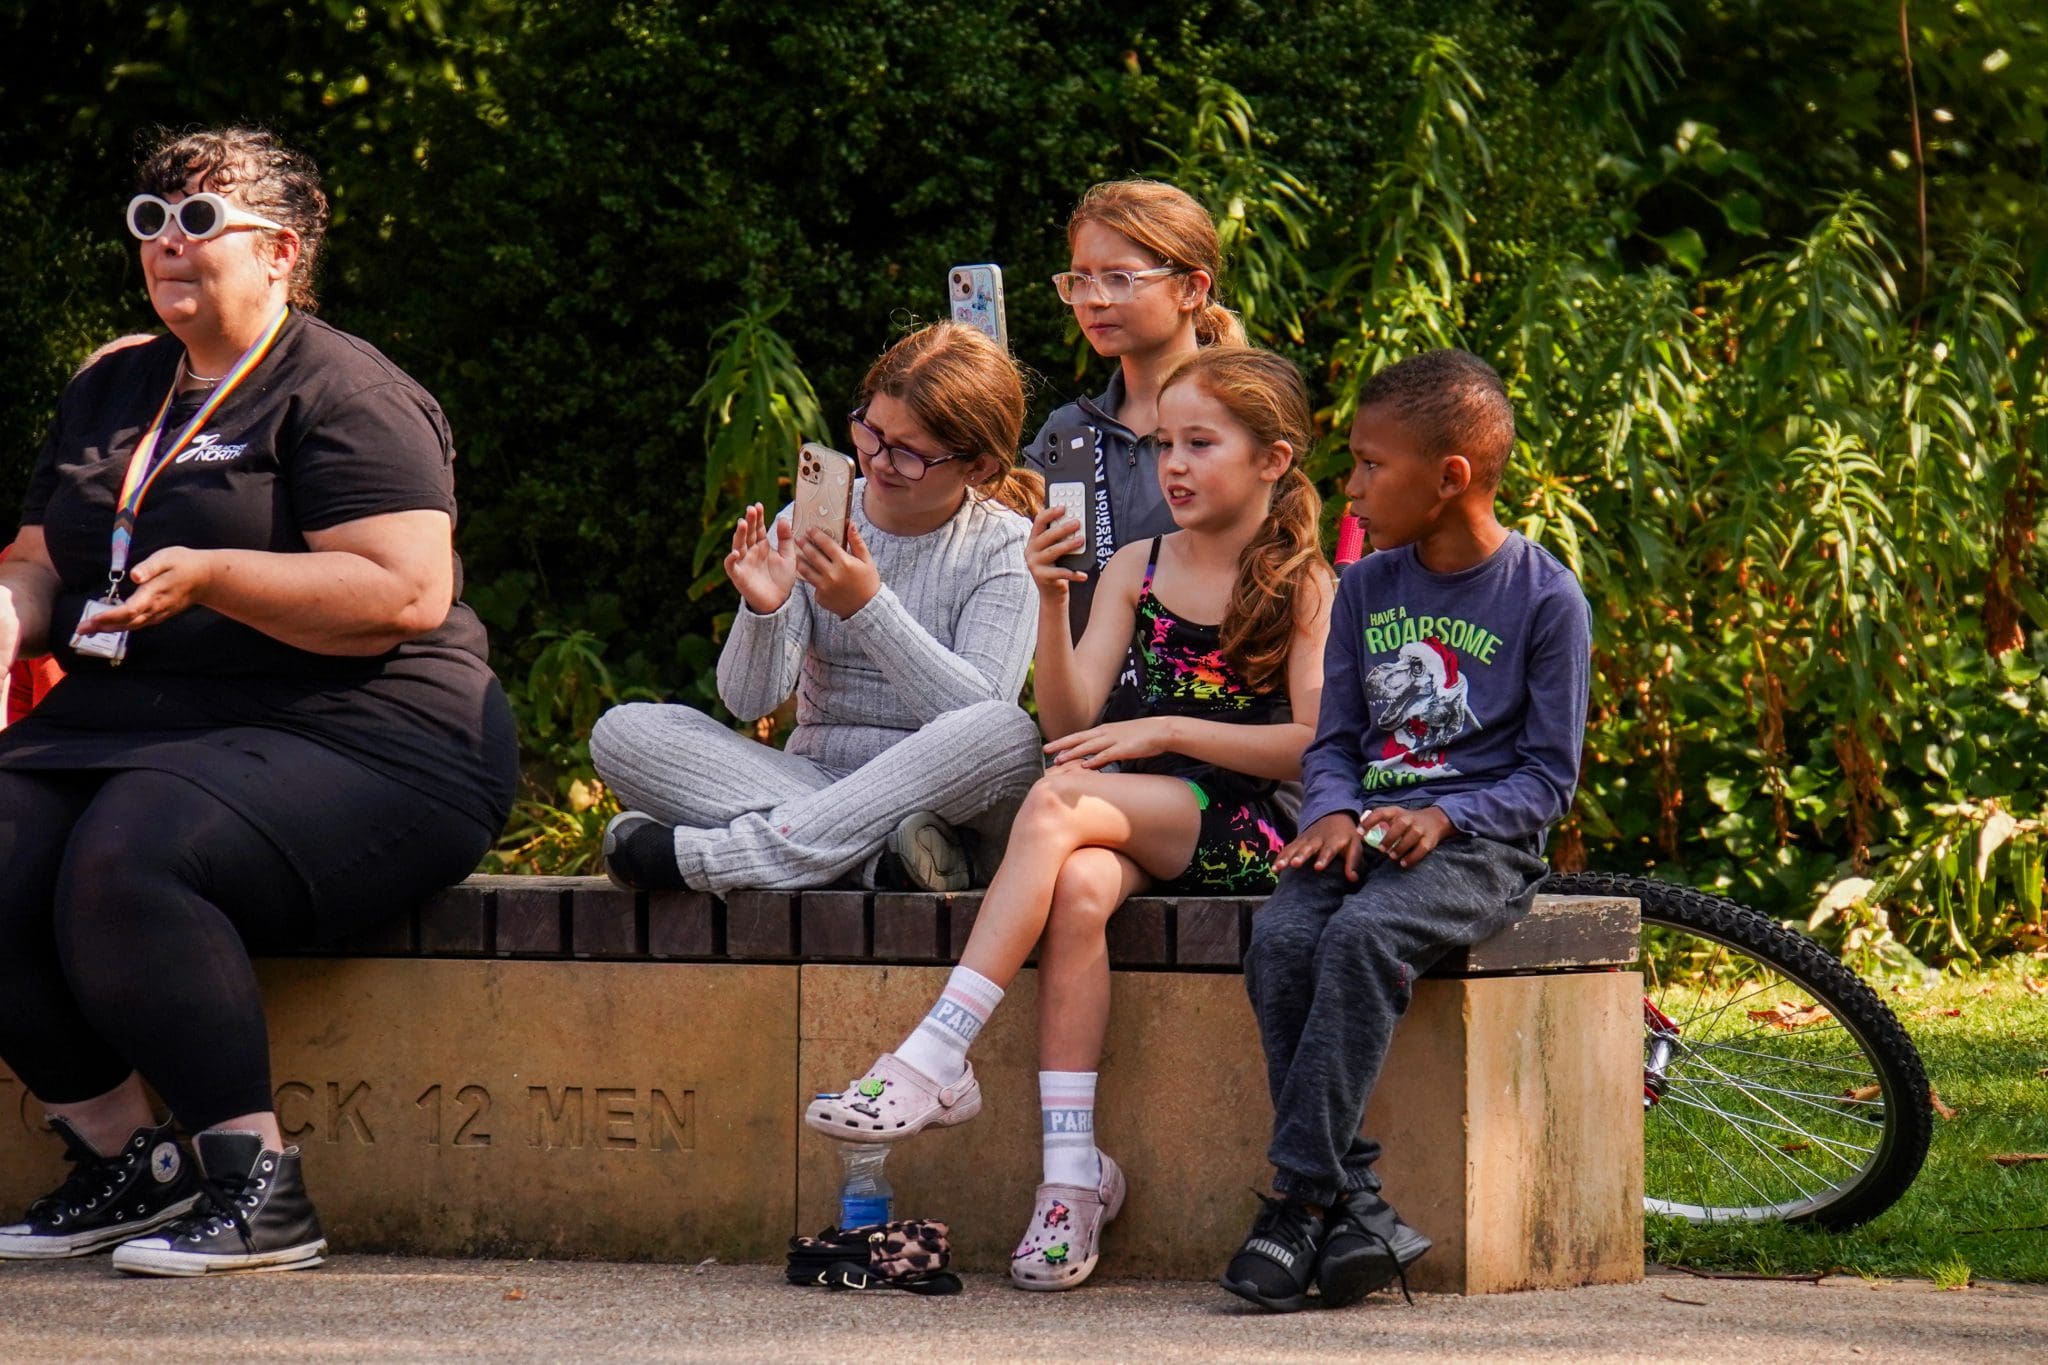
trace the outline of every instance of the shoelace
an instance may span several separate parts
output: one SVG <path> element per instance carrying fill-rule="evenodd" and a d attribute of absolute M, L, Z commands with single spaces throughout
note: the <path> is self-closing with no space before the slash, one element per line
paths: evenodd
<path fill-rule="evenodd" d="M 1397 1279 L 1404 1301 L 1410 1306 L 1414 1305 L 1405 1276 L 1405 1267 L 1400 1260 L 1390 1240 L 1383 1234 L 1365 1223 L 1362 1218 L 1352 1218 L 1349 1227 L 1355 1229 L 1356 1233 L 1377 1242 L 1386 1254 L 1388 1260 L 1394 1265 Z"/>
<path fill-rule="evenodd" d="M 103 1157 L 88 1148 L 68 1142 L 64 1158 L 73 1168 L 56 1190 L 34 1201 L 25 1213 L 31 1224 L 56 1227 L 97 1205 L 98 1199 L 111 1197 L 115 1186 L 106 1182 L 114 1170 L 124 1169 L 133 1161 L 133 1154 L 125 1149 L 117 1158 Z"/>
<path fill-rule="evenodd" d="M 171 1242 L 187 1237 L 212 1235 L 231 1225 L 238 1232 L 246 1249 L 253 1250 L 253 1234 L 242 1211 L 241 1200 L 250 1182 L 248 1176 L 238 1176 L 223 1180 L 215 1180 L 201 1173 L 198 1201 L 187 1214 L 165 1227 L 158 1235 Z"/>
<path fill-rule="evenodd" d="M 1265 1206 L 1254 1222 L 1252 1235 L 1272 1237 L 1296 1251 L 1305 1252 L 1314 1249 L 1313 1229 L 1317 1219 L 1301 1205 L 1254 1190 L 1250 1192 Z"/>

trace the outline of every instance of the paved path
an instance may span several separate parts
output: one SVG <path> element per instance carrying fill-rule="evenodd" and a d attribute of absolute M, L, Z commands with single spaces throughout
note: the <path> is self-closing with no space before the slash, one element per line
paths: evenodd
<path fill-rule="evenodd" d="M 0 1361 L 99 1361 L 275 1358 L 381 1361 L 472 1355 L 497 1361 L 802 1359 L 1015 1360 L 1041 1365 L 1081 1350 L 1091 1360 L 1155 1361 L 1178 1356 L 1255 1361 L 1328 1358 L 1756 1360 L 1780 1365 L 1895 1360 L 2041 1361 L 2048 1349 L 2048 1289 L 1992 1285 L 1948 1293 L 1921 1283 L 1868 1283 L 1843 1277 L 1814 1284 L 1708 1281 L 1666 1272 L 1635 1286 L 1471 1298 L 1420 1296 L 1412 1308 L 1383 1295 L 1354 1310 L 1272 1317 L 1247 1309 L 1206 1283 L 1111 1281 L 1066 1294 L 1027 1295 L 990 1276 L 970 1277 L 965 1295 L 949 1299 L 789 1288 L 773 1269 L 340 1256 L 319 1271 L 187 1281 L 123 1280 L 102 1259 L 42 1265 L 0 1263 Z"/>

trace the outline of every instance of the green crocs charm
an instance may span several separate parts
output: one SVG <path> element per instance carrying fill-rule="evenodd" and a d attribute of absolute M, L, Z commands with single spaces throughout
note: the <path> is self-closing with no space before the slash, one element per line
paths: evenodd
<path fill-rule="evenodd" d="M 881 1097 L 886 1087 L 886 1081 L 878 1078 L 870 1078 L 862 1081 L 855 1087 L 856 1093 L 864 1098 L 872 1100 Z"/>
<path fill-rule="evenodd" d="M 1053 1265 L 1059 1265 L 1067 1262 L 1070 1252 L 1070 1242 L 1060 1242 L 1048 1246 L 1044 1252 L 1044 1257 L 1047 1263 Z"/>

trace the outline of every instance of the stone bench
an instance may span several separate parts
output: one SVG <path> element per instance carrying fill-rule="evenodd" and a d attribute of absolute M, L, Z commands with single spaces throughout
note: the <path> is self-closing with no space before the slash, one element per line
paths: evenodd
<path fill-rule="evenodd" d="M 971 926 L 980 897 L 852 892 L 634 895 L 593 878 L 476 877 L 332 953 L 259 962 L 270 1011 L 278 1114 L 305 1154 L 309 1186 L 337 1246 L 436 1254 L 779 1261 L 788 1235 L 833 1221 L 838 1175 L 833 1145 L 802 1128 L 799 1111 L 814 1090 L 836 1088 L 904 1034 L 938 991 Z M 1540 897 L 1530 917 L 1423 979 L 1399 1033 L 1366 1126 L 1387 1145 L 1381 1169 L 1405 1216 L 1437 1242 L 1412 1279 L 1415 1287 L 1469 1293 L 1635 1280 L 1641 1276 L 1641 1021 L 1633 902 Z M 1141 898 L 1111 923 L 1113 994 L 1099 1137 L 1132 1176 L 1130 1201 L 1108 1242 L 1103 1274 L 1210 1277 L 1248 1226 L 1270 1124 L 1262 1061 L 1238 969 L 1257 901 Z M 1034 971 L 1025 971 L 974 1050 L 986 1109 L 968 1126 L 921 1135 L 889 1160 L 899 1212 L 949 1220 L 965 1269 L 1005 1267 L 1038 1178 Z M 0 1070 L 0 1101 L 20 1114 L 0 1127 L 0 1206 L 16 1208 L 58 1178 L 57 1145 L 18 1082 Z"/>

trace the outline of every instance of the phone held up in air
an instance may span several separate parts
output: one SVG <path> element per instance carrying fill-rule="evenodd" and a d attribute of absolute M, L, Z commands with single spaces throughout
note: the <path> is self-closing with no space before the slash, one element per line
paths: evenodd
<path fill-rule="evenodd" d="M 1091 574 L 1097 566 L 1095 549 L 1096 531 L 1094 523 L 1094 431 L 1086 425 L 1058 427 L 1049 432 L 1043 455 L 1048 504 L 1062 508 L 1079 526 L 1081 535 L 1080 548 L 1057 559 L 1059 567 Z"/>
<path fill-rule="evenodd" d="M 1006 322 L 1001 268 L 996 264 L 955 265 L 949 272 L 948 291 L 952 320 L 976 328 L 987 335 L 1006 351 L 1009 347 Z"/>
<path fill-rule="evenodd" d="M 793 500 L 793 532 L 798 541 L 806 539 L 812 529 L 823 530 L 837 545 L 846 545 L 855 463 L 845 454 L 816 443 L 805 443 L 799 452 Z"/>

